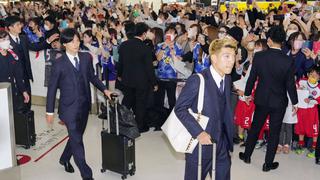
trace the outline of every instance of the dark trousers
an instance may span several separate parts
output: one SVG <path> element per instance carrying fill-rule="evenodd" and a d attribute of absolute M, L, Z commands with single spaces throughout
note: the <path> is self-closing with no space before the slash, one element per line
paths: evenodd
<path fill-rule="evenodd" d="M 269 125 L 270 129 L 270 134 L 267 140 L 268 142 L 267 146 L 267 150 L 265 158 L 265 163 L 269 164 L 273 163 L 279 141 L 279 139 L 282 123 L 286 108 L 271 108 L 263 106 L 257 105 L 256 106 L 256 107 L 251 128 L 248 133 L 248 137 L 246 142 L 245 155 L 247 157 L 251 157 L 252 154 L 259 136 L 260 131 L 262 128 L 265 122 L 268 115 L 270 115 Z"/>
<path fill-rule="evenodd" d="M 231 160 L 230 155 L 226 147 L 226 143 L 227 144 L 225 140 L 221 140 L 219 144 L 218 142 L 216 153 L 216 166 L 215 164 L 216 179 L 214 180 L 230 180 Z M 188 155 L 186 158 L 185 175 L 184 180 L 197 180 L 198 168 L 198 161 L 197 156 Z M 202 164 L 202 175 L 201 180 L 205 180 L 206 176 L 207 176 L 209 172 L 211 177 L 212 173 L 212 159 L 209 159 L 203 155 Z M 198 155 L 198 148 L 196 148 L 193 153 L 197 153 Z M 208 147 L 212 148 L 212 145 Z"/>
<path fill-rule="evenodd" d="M 92 178 L 92 171 L 91 169 L 86 162 L 85 157 L 85 151 L 83 141 L 83 135 L 86 128 L 87 123 L 88 119 L 88 110 L 87 112 L 79 113 L 78 118 L 75 123 L 76 123 L 76 128 L 74 128 L 66 122 L 66 126 L 68 131 L 69 139 L 66 145 L 62 155 L 59 161 L 66 162 L 70 161 L 72 155 L 76 164 L 80 171 L 82 178 Z"/>
<path fill-rule="evenodd" d="M 167 92 L 167 95 L 169 104 L 169 108 L 170 112 L 171 112 L 175 105 L 176 101 L 176 89 L 177 83 L 172 81 L 158 81 L 158 84 L 159 88 L 157 92 L 156 93 L 155 103 L 157 107 L 164 107 L 165 92 Z"/>
<path fill-rule="evenodd" d="M 135 115 L 135 119 L 138 125 L 139 129 L 145 128 L 146 127 L 146 123 L 144 119 L 145 117 L 147 105 L 149 89 L 147 86 L 145 89 L 141 89 L 133 88 L 125 86 L 123 90 L 124 97 L 122 103 L 125 106 L 129 109 L 132 109 Z"/>

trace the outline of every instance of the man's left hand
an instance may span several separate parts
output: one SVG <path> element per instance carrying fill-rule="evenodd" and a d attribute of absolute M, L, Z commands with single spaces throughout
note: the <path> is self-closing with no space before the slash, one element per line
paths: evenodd
<path fill-rule="evenodd" d="M 29 103 L 30 99 L 30 97 L 27 92 L 23 92 L 24 99 L 24 103 Z"/>

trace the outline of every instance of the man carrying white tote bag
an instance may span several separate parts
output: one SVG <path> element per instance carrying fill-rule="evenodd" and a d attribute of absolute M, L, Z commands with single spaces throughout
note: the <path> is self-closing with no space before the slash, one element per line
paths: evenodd
<path fill-rule="evenodd" d="M 231 161 L 230 154 L 233 150 L 233 117 L 231 111 L 230 99 L 231 91 L 231 79 L 230 74 L 234 65 L 235 61 L 236 44 L 234 40 L 229 38 L 220 40 L 216 40 L 212 42 L 209 49 L 211 61 L 211 67 L 201 73 L 204 80 L 203 107 L 199 106 L 199 100 L 201 103 L 201 96 L 199 96 L 201 76 L 195 74 L 189 78 L 178 99 L 174 110 L 162 128 L 175 150 L 186 153 L 186 157 L 185 180 L 204 180 L 209 172 L 212 176 L 212 180 L 230 180 L 230 173 Z M 179 127 L 188 130 L 180 132 L 186 132 L 189 136 L 182 134 L 171 136 L 174 128 L 178 131 L 179 123 L 183 125 Z M 194 149 L 185 145 L 185 142 L 189 142 L 192 138 L 190 145 L 194 142 L 198 141 L 201 145 L 195 145 Z M 201 123 L 204 119 L 208 121 L 204 127 Z M 216 143 L 216 148 L 212 146 L 212 138 Z M 177 148 L 179 144 L 187 150 L 183 150 Z M 200 124 L 197 120 L 201 119 Z"/>

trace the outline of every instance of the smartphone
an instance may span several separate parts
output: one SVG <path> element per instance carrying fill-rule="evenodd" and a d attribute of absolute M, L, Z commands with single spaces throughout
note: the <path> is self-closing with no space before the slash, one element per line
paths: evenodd
<path fill-rule="evenodd" d="M 273 16 L 274 20 L 279 20 L 280 21 L 284 19 L 285 17 L 286 16 L 282 14 L 280 15 L 275 15 Z"/>
<path fill-rule="evenodd" d="M 171 34 L 167 34 L 165 37 L 166 42 L 167 41 L 171 41 L 169 42 L 173 41 L 172 36 Z"/>
<path fill-rule="evenodd" d="M 308 40 L 304 42 L 302 46 L 302 49 L 308 48 L 308 49 L 312 50 L 312 45 L 313 45 L 312 41 L 308 41 Z"/>

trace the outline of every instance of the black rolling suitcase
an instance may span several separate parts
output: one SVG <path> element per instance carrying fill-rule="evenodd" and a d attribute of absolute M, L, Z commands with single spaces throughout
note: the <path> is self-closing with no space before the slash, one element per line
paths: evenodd
<path fill-rule="evenodd" d="M 22 145 L 26 148 L 24 149 L 29 149 L 30 147 L 35 145 L 36 141 L 35 125 L 34 120 L 34 111 L 30 110 L 29 111 L 23 112 L 15 112 L 14 115 L 14 122 L 15 134 L 16 144 L 18 145 Z"/>
<path fill-rule="evenodd" d="M 135 173 L 136 168 L 135 165 L 135 140 L 119 134 L 119 124 L 118 113 L 115 109 L 115 113 L 116 119 L 115 117 L 116 123 L 116 133 L 110 133 L 110 108 L 114 108 L 117 109 L 117 100 L 116 96 L 111 97 L 113 100 L 112 105 L 109 100 L 107 103 L 108 120 L 107 123 L 107 130 L 105 130 L 104 125 L 104 120 L 102 120 L 102 125 L 103 129 L 101 133 L 102 147 L 102 167 L 101 172 L 103 173 L 108 170 L 118 173 L 122 175 L 122 179 L 126 179 L 128 175 L 133 176 Z"/>

